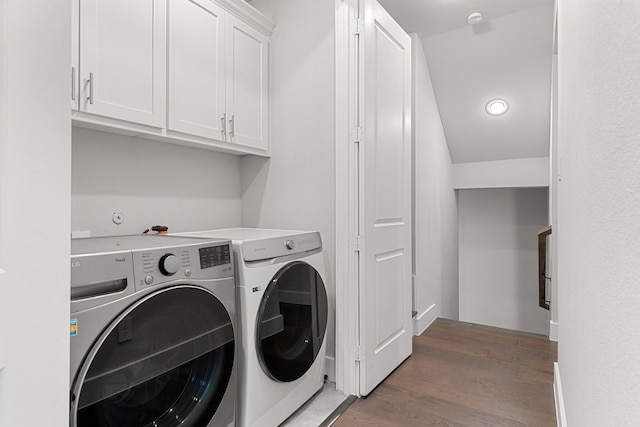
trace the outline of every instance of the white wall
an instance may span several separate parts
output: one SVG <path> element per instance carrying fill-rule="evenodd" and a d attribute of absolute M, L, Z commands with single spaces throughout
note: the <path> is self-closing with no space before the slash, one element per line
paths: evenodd
<path fill-rule="evenodd" d="M 41 425 L 68 426 L 69 366 L 69 242 L 71 137 L 69 101 L 70 91 L 70 2 L 1 0 L 0 8 L 0 426 L 36 427 Z"/>
<path fill-rule="evenodd" d="M 460 320 L 515 330 L 548 335 L 549 323 L 549 311 L 538 306 L 538 264 L 537 231 L 548 224 L 548 196 L 546 188 L 533 189 L 487 189 L 459 190 L 460 285 Z"/>
<path fill-rule="evenodd" d="M 334 33 L 335 5 L 333 1 L 295 0 L 254 0 L 251 4 L 276 21 L 276 28 L 269 42 L 269 127 L 272 156 L 270 160 L 249 156 L 242 158 L 242 226 L 274 228 L 309 229 L 320 231 L 323 239 L 327 272 L 326 282 L 331 307 L 327 338 L 327 353 L 331 361 L 335 353 L 335 174 L 335 62 Z M 333 378 L 333 368 L 328 365 L 328 374 Z"/>
<path fill-rule="evenodd" d="M 78 128 L 73 128 L 72 208 L 72 231 L 90 231 L 92 236 L 138 234 L 153 225 L 166 225 L 173 232 L 241 226 L 241 185 L 240 158 L 236 156 L 131 137 Z M 124 224 L 117 225 L 112 222 L 112 212 L 123 212 Z"/>
<path fill-rule="evenodd" d="M 558 134 L 560 164 L 559 201 L 559 324 L 559 369 L 567 426 L 636 426 L 640 417 L 640 223 L 640 42 L 640 1 L 605 2 L 585 2 L 581 0 L 560 0 L 559 5 L 559 44 L 558 48 L 559 102 Z"/>
<path fill-rule="evenodd" d="M 414 180 L 414 243 L 416 286 L 414 293 L 414 310 L 418 312 L 414 324 L 414 333 L 419 334 L 437 317 L 458 319 L 458 217 L 456 197 L 453 187 L 452 164 L 429 73 L 429 69 L 420 38 L 412 33 L 413 101 Z"/>
<path fill-rule="evenodd" d="M 550 161 L 548 156 L 538 158 L 529 158 L 467 163 L 458 163 L 453 165 L 453 174 L 454 188 L 458 189 L 481 188 L 506 188 L 529 187 L 544 187 L 549 186 Z"/>

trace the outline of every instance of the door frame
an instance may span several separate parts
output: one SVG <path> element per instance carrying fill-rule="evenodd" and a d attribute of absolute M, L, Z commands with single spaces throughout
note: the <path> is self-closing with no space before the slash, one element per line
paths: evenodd
<path fill-rule="evenodd" d="M 359 258 L 357 237 L 358 233 L 359 206 L 357 197 L 359 182 L 358 160 L 359 154 L 358 140 L 362 134 L 358 129 L 358 107 L 361 94 L 358 84 L 359 62 L 359 33 L 360 0 L 335 0 L 335 67 L 336 133 L 335 137 L 336 187 L 336 261 L 335 291 L 336 299 L 336 344 L 335 349 L 336 389 L 351 395 L 360 396 L 360 363 L 357 359 L 360 340 L 359 333 Z"/>

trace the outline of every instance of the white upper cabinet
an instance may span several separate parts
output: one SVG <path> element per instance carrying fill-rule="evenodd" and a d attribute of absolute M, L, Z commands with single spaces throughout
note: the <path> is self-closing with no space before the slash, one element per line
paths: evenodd
<path fill-rule="evenodd" d="M 225 20 L 228 13 L 208 0 L 171 0 L 169 4 L 168 55 L 169 96 L 168 101 L 168 130 L 224 141 L 226 124 L 225 109 Z"/>
<path fill-rule="evenodd" d="M 71 92 L 70 96 L 71 98 L 71 107 L 72 111 L 77 111 L 79 107 L 79 78 L 78 74 L 79 68 L 79 25 L 76 24 L 79 22 L 79 2 L 77 0 L 71 2 L 72 22 L 72 39 L 71 56 L 72 60 L 71 67 Z"/>
<path fill-rule="evenodd" d="M 225 148 L 239 146 L 264 152 L 268 150 L 267 137 L 267 36 L 208 0 L 172 0 L 169 5 L 169 39 L 168 56 L 169 72 L 168 129 L 170 136 L 177 137 L 176 132 L 203 138 L 212 138 L 224 143 Z"/>
<path fill-rule="evenodd" d="M 107 131 L 122 132 L 182 144 L 241 154 L 268 155 L 267 124 L 267 43 L 274 24 L 243 0 L 75 0 L 71 79 L 72 115 L 75 125 L 94 127 Z"/>
<path fill-rule="evenodd" d="M 166 5 L 165 1 L 149 0 L 82 0 L 80 4 L 79 23 L 79 111 L 154 127 L 165 127 L 166 50 Z"/>
<path fill-rule="evenodd" d="M 226 66 L 227 92 L 226 96 L 227 114 L 230 120 L 228 129 L 230 141 L 236 144 L 262 150 L 267 150 L 267 110 L 268 106 L 267 89 L 267 37 L 233 16 L 229 16 L 227 23 L 227 62 Z"/>

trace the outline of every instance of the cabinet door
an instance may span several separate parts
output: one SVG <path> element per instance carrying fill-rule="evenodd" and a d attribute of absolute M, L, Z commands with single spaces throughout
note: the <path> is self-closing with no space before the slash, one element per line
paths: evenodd
<path fill-rule="evenodd" d="M 227 30 L 227 65 L 226 69 L 227 81 L 226 111 L 229 119 L 229 134 L 231 142 L 240 145 L 267 151 L 268 146 L 267 133 L 267 40 L 266 36 L 234 17 L 228 15 Z"/>
<path fill-rule="evenodd" d="M 165 117 L 166 53 L 166 0 L 82 0 L 80 11 L 80 110 L 99 115 L 157 127 L 164 127 Z"/>
<path fill-rule="evenodd" d="M 171 0 L 169 6 L 168 64 L 169 70 L 168 129 L 208 138 L 225 140 L 224 128 L 226 124 L 225 111 L 225 40 L 225 22 L 226 12 L 208 0 Z"/>
<path fill-rule="evenodd" d="M 80 47 L 79 38 L 79 8 L 80 10 L 79 0 L 73 0 L 71 3 L 71 14 L 72 12 L 71 21 L 72 28 L 71 35 L 72 42 L 71 49 L 71 74 L 70 78 L 71 84 L 70 93 L 72 110 L 77 111 L 79 108 L 79 100 L 80 96 L 79 91 L 79 45 Z"/>

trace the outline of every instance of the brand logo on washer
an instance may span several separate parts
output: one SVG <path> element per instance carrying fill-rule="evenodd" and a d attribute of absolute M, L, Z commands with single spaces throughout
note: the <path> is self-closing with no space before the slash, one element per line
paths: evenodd
<path fill-rule="evenodd" d="M 126 262 L 126 258 L 115 258 L 115 262 Z"/>
<path fill-rule="evenodd" d="M 74 268 L 80 267 L 80 261 L 74 261 L 71 263 L 71 267 Z"/>
<path fill-rule="evenodd" d="M 257 286 L 252 288 L 252 292 L 258 292 L 262 289 L 261 288 L 260 286 Z"/>

